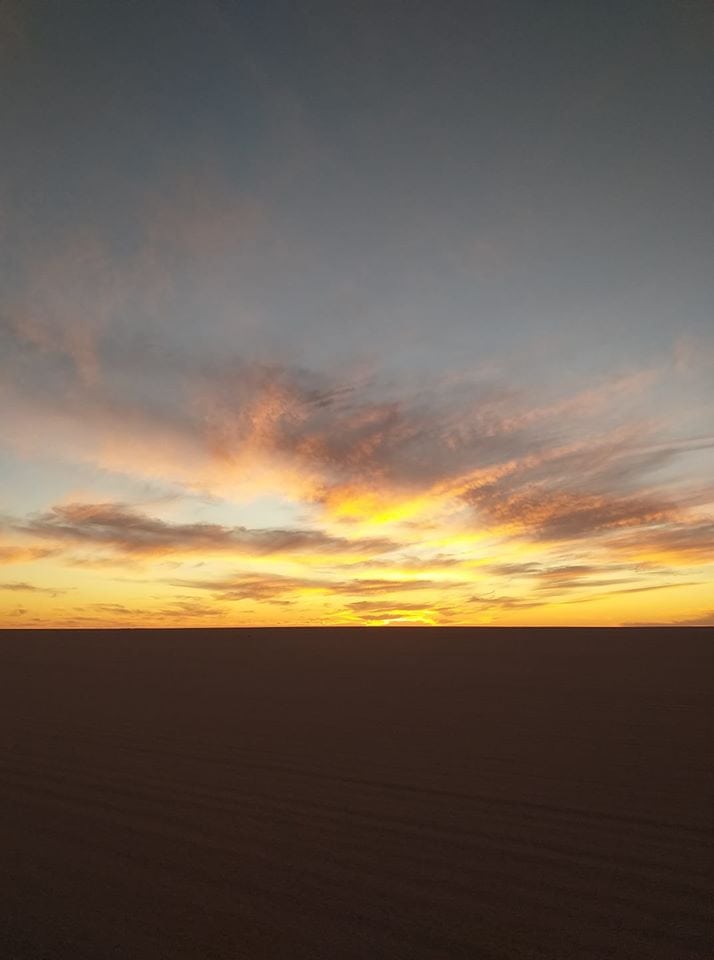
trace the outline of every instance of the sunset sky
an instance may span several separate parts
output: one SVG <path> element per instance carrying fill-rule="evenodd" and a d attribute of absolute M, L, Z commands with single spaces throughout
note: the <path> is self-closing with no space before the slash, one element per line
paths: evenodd
<path fill-rule="evenodd" d="M 389 2 L 187 0 L 39 2 L 1 0 L 0 31 L 0 626 L 387 624 L 609 624 L 714 622 L 714 192 L 714 17 L 706 0 Z"/>

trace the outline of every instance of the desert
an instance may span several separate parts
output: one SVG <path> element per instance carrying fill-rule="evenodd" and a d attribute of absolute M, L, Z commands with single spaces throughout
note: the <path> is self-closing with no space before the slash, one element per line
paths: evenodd
<path fill-rule="evenodd" d="M 0 634 L 0 891 L 3 956 L 17 960 L 268 958 L 534 958 L 703 960 L 712 954 L 712 714 L 714 631 L 707 629 L 306 629 L 7 631 Z"/>

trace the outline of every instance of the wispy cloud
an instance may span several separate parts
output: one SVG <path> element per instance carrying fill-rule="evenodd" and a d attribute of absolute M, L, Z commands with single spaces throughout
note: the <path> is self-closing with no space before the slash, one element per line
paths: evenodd
<path fill-rule="evenodd" d="M 172 582 L 175 586 L 210 591 L 216 599 L 231 601 L 253 600 L 270 602 L 289 594 L 305 596 L 314 593 L 343 598 L 369 596 L 383 597 L 387 595 L 425 591 L 446 591 L 465 586 L 464 581 L 438 581 L 422 578 L 415 579 L 357 578 L 350 580 L 338 580 L 314 577 L 293 577 L 284 575 L 264 573 L 239 573 L 233 576 L 217 580 L 203 579 L 180 579 Z"/>
<path fill-rule="evenodd" d="M 499 512 L 519 523 L 528 521 L 528 491 L 545 495 L 552 503 L 543 523 L 544 533 L 626 521 L 628 514 L 664 508 L 659 502 L 636 504 L 635 497 L 647 475 L 688 452 L 680 443 L 646 447 L 647 424 L 631 425 L 625 433 L 572 439 L 595 425 L 593 410 L 615 410 L 622 398 L 651 388 L 650 374 L 607 381 L 580 394 L 537 406 L 507 383 L 443 378 L 416 387 L 345 371 L 330 375 L 283 364 L 189 356 L 143 341 L 127 352 L 127 344 L 112 343 L 112 361 L 99 382 L 73 378 L 36 328 L 6 322 L 6 399 L 18 411 L 8 439 L 22 446 L 34 435 L 39 443 L 52 443 L 52 430 L 67 455 L 93 460 L 103 467 L 162 476 L 197 488 L 239 491 L 241 483 L 272 483 L 341 516 L 360 516 L 411 496 L 444 497 L 461 489 L 465 500 L 498 520 Z M 613 495 L 621 501 L 608 509 L 596 499 Z M 568 497 L 579 502 L 561 505 L 556 500 Z"/>
<path fill-rule="evenodd" d="M 529 609 L 545 605 L 544 601 L 516 596 L 501 596 L 493 594 L 487 594 L 485 595 L 475 595 L 469 598 L 469 603 L 478 605 L 481 608 L 488 610 L 492 609 L 505 610 Z"/>
<path fill-rule="evenodd" d="M 12 544 L 14 545 L 0 545 L 0 565 L 11 565 L 29 563 L 56 555 L 57 551 L 56 549 L 41 547 L 30 547 Z"/>
<path fill-rule="evenodd" d="M 311 529 L 252 529 L 204 523 L 173 523 L 147 515 L 124 504 L 116 503 L 91 504 L 72 503 L 56 506 L 40 516 L 15 524 L 16 531 L 51 541 L 105 547 L 130 555 L 166 555 L 176 553 L 245 553 L 259 556 L 284 553 L 348 554 L 380 554 L 394 549 L 398 545 L 385 538 L 347 539 Z"/>
<path fill-rule="evenodd" d="M 714 607 L 694 616 L 673 620 L 667 625 L 685 627 L 714 627 Z"/>
<path fill-rule="evenodd" d="M 637 557 L 654 557 L 670 563 L 684 563 L 692 565 L 711 563 L 714 559 L 714 519 L 707 517 L 698 517 L 685 520 L 659 523 L 645 530 L 621 535 L 611 541 L 610 546 L 615 552 Z"/>
<path fill-rule="evenodd" d="M 16 592 L 39 593 L 48 594 L 52 596 L 56 596 L 61 593 L 65 593 L 65 590 L 52 587 L 44 587 L 26 582 L 12 582 L 8 583 L 0 583 L 0 591 Z"/>

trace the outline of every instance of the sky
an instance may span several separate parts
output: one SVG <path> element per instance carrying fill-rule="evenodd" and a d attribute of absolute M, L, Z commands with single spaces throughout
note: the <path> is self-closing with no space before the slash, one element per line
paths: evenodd
<path fill-rule="evenodd" d="M 342 3 L 331 0 L 0 1 L 0 625 L 16 627 L 473 624 L 518 625 L 714 624 L 714 123 L 714 14 L 707 0 L 547 0 L 385 0 Z"/>

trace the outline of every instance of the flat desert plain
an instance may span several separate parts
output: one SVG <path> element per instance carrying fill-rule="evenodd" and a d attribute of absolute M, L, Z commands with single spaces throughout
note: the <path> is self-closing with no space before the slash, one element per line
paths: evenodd
<path fill-rule="evenodd" d="M 25 631 L 0 633 L 0 954 L 5 960 L 126 958 L 132 960 L 302 958 L 411 960 L 553 958 L 705 960 L 714 956 L 712 829 L 713 795 L 714 631 L 705 629 L 540 630 L 384 629 Z"/>

